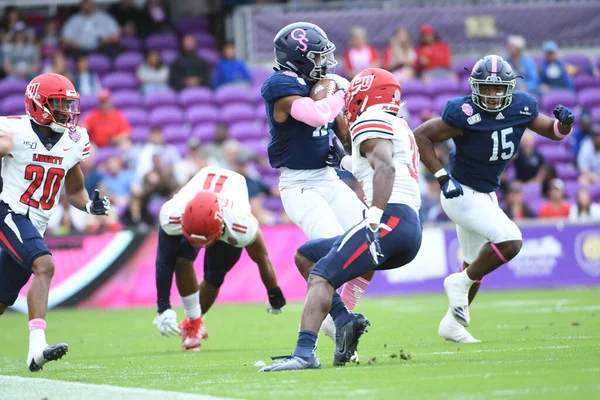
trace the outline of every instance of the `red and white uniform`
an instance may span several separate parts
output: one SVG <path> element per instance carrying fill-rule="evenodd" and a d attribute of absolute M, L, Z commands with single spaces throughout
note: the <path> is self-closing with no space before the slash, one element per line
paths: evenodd
<path fill-rule="evenodd" d="M 246 247 L 254 241 L 259 230 L 258 222 L 251 213 L 248 191 L 245 178 L 238 173 L 223 168 L 213 167 L 206 167 L 200 171 L 170 200 L 161 207 L 159 218 L 162 229 L 170 236 L 182 235 L 181 217 L 187 203 L 194 198 L 200 190 L 209 190 L 217 194 L 219 198 L 225 226 L 224 234 L 218 239 L 239 248 Z"/>
<path fill-rule="evenodd" d="M 393 160 L 395 168 L 395 179 L 392 192 L 388 204 L 406 204 L 418 212 L 421 202 L 418 178 L 419 154 L 414 135 L 405 120 L 391 115 L 380 110 L 368 109 L 357 118 L 350 129 L 353 147 L 352 162 L 352 173 L 362 184 L 367 204 L 371 207 L 373 196 L 373 179 L 374 171 L 367 159 L 360 154 L 360 146 L 365 140 L 378 138 L 392 140 L 394 144 Z"/>
<path fill-rule="evenodd" d="M 0 200 L 7 204 L 16 213 L 27 215 L 38 231 L 43 235 L 47 224 L 57 205 L 59 194 L 64 183 L 64 178 L 70 169 L 88 158 L 90 153 L 90 141 L 86 129 L 78 127 L 72 131 L 66 130 L 55 145 L 47 149 L 32 128 L 32 123 L 29 116 L 20 116 L 0 117 L 0 130 L 11 134 L 14 145 L 13 151 L 9 155 L 2 158 L 2 165 L 1 174 L 3 182 L 3 188 L 0 194 Z"/>

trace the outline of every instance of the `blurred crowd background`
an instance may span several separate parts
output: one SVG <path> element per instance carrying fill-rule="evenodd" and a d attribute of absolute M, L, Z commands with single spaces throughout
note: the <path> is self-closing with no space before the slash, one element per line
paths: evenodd
<path fill-rule="evenodd" d="M 28 80 L 40 72 L 56 72 L 71 78 L 81 96 L 81 125 L 87 128 L 94 147 L 91 159 L 82 165 L 89 193 L 98 188 L 110 198 L 118 212 L 107 221 L 91 217 L 69 207 L 64 198 L 48 229 L 51 234 L 120 229 L 125 226 L 146 229 L 154 227 L 161 205 L 204 166 L 215 165 L 235 170 L 246 177 L 254 215 L 264 224 L 289 223 L 278 196 L 278 171 L 270 167 L 266 155 L 269 133 L 259 87 L 272 71 L 273 61 L 250 65 L 236 55 L 236 47 L 223 27 L 235 5 L 250 1 L 223 1 L 216 14 L 173 18 L 168 0 L 101 2 L 84 0 L 73 7 L 59 7 L 51 13 L 33 8 L 5 7 L 1 24 L 1 53 L 0 110 L 2 115 L 24 114 L 23 95 Z M 551 36 L 538 48 L 528 48 L 526 36 L 508 34 L 502 54 L 522 78 L 517 81 L 517 88 L 531 93 L 540 101 L 540 111 L 549 115 L 558 102 L 572 108 L 577 115 L 574 132 L 559 144 L 526 131 L 518 152 L 503 176 L 499 199 L 506 213 L 515 220 L 531 218 L 562 218 L 574 221 L 600 219 L 600 52 L 595 48 L 565 54 Z M 400 25 L 382 49 L 369 44 L 369 31 L 360 25 L 349 26 L 347 41 L 336 54 L 339 65 L 335 72 L 349 79 L 366 67 L 381 67 L 392 71 L 402 84 L 405 104 L 401 113 L 413 129 L 424 121 L 439 116 L 448 98 L 469 94 L 468 70 L 482 54 L 455 54 L 432 21 L 413 32 Z M 439 203 L 440 185 L 423 167 L 420 176 L 423 198 L 422 221 L 448 221 Z M 452 161 L 452 142 L 436 145 L 436 151 L 447 167 Z M 360 188 L 350 174 L 342 174 L 342 178 L 360 195 Z"/>

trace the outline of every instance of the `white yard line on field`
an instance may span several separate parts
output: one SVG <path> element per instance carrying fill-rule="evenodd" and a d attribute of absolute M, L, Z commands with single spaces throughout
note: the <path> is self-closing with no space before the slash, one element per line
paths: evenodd
<path fill-rule="evenodd" d="M 226 400 L 226 398 L 207 395 L 182 393 L 147 389 L 129 388 L 114 386 L 73 382 L 59 381 L 41 378 L 28 378 L 0 375 L 0 399 L 7 400 L 39 400 L 45 398 L 49 400 L 59 399 L 64 400 L 104 400 L 108 399 L 115 400 Z"/>

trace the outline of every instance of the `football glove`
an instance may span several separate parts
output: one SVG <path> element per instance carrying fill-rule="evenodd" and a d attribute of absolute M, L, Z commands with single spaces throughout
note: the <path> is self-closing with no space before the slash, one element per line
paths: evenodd
<path fill-rule="evenodd" d="M 350 85 L 350 82 L 346 79 L 336 74 L 326 74 L 326 78 L 330 79 L 336 82 L 338 89 L 343 90 L 341 91 L 347 92 L 348 89 Z"/>
<path fill-rule="evenodd" d="M 97 188 L 94 193 L 93 199 L 89 201 L 86 205 L 86 210 L 88 214 L 97 215 L 108 215 L 109 209 L 110 211 L 111 205 L 110 200 L 106 197 L 100 198 L 99 190 Z"/>
<path fill-rule="evenodd" d="M 380 227 L 377 228 L 377 230 L 373 231 L 370 224 L 366 228 L 366 239 L 368 246 L 369 251 L 374 265 L 379 265 L 379 258 L 383 256 L 380 243 L 381 231 Z"/>
<path fill-rule="evenodd" d="M 167 309 L 167 310 L 160 314 L 155 318 L 153 322 L 157 327 L 162 336 L 168 337 L 171 336 L 176 336 L 180 335 L 180 329 L 177 322 L 177 316 L 175 311 L 171 309 Z"/>
<path fill-rule="evenodd" d="M 558 104 L 553 111 L 554 116 L 558 120 L 560 124 L 565 125 L 572 125 L 574 121 L 575 117 L 573 113 L 570 109 L 566 107 L 561 104 Z"/>
<path fill-rule="evenodd" d="M 286 303 L 285 298 L 279 286 L 277 286 L 268 290 L 268 295 L 269 299 L 267 303 L 266 308 L 267 312 L 273 314 L 277 314 L 282 313 L 285 307 Z"/>
<path fill-rule="evenodd" d="M 463 189 L 459 182 L 450 175 L 443 175 L 437 179 L 441 188 L 443 194 L 445 198 L 449 199 L 457 197 L 463 195 Z"/>
<path fill-rule="evenodd" d="M 329 151 L 326 162 L 328 166 L 338 169 L 343 170 L 341 166 L 342 160 L 346 154 L 343 147 L 338 139 L 335 136 L 332 140 L 332 144 L 329 149 Z"/>

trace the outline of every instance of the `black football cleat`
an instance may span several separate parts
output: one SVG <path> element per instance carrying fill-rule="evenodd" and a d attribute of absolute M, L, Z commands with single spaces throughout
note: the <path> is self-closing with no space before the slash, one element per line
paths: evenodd
<path fill-rule="evenodd" d="M 45 347 L 41 353 L 42 354 L 34 354 L 30 353 L 28 357 L 29 370 L 32 372 L 36 372 L 42 370 L 43 366 L 46 362 L 58 360 L 62 358 L 68 351 L 68 345 L 65 343 L 59 343 L 54 345 Z"/>
<path fill-rule="evenodd" d="M 336 346 L 334 356 L 333 366 L 337 366 L 344 365 L 348 362 L 350 362 L 356 351 L 359 340 L 362 335 L 367 332 L 367 328 L 371 323 L 361 314 L 352 314 L 349 320 L 342 326 L 338 329 L 336 329 Z"/>

